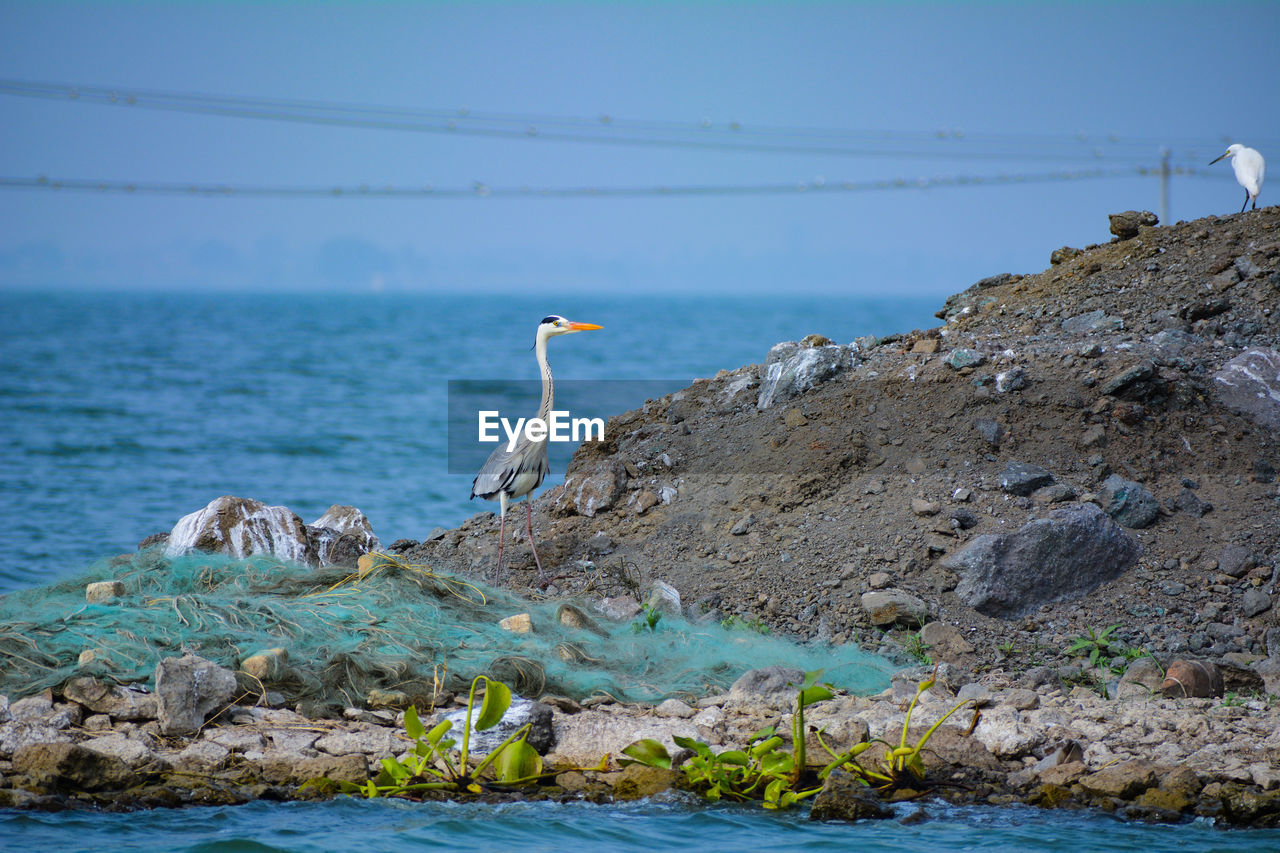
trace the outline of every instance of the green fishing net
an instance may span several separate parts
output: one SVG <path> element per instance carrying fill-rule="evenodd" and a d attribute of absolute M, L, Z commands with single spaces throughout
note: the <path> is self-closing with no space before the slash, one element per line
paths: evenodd
<path fill-rule="evenodd" d="M 188 650 L 235 670 L 252 654 L 277 647 L 287 650 L 287 663 L 257 683 L 261 689 L 279 692 L 286 700 L 338 707 L 366 705 L 372 691 L 395 691 L 421 703 L 445 690 L 460 691 L 478 673 L 506 682 L 520 695 L 608 696 L 627 701 L 656 701 L 669 696 L 696 697 L 724 690 L 746 670 L 774 664 L 824 672 L 824 680 L 861 694 L 886 688 L 893 664 L 852 646 L 799 645 L 753 631 L 664 617 L 650 629 L 643 616 L 634 624 L 575 618 L 562 603 L 529 601 L 500 590 L 435 572 L 388 555 L 367 555 L 359 570 L 317 569 L 262 556 L 238 560 L 219 555 L 193 554 L 171 559 L 154 549 L 99 562 L 78 578 L 0 597 L 0 692 L 15 697 L 58 686 L 70 678 L 88 674 L 122 683 L 151 682 L 159 660 Z M 105 580 L 121 581 L 125 594 L 107 603 L 86 603 L 85 584 Z M 499 625 L 502 618 L 527 612 L 533 631 L 517 634 Z"/>

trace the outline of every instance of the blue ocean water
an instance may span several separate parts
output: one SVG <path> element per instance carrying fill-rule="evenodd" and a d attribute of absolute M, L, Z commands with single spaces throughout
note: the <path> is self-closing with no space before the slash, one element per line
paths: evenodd
<path fill-rule="evenodd" d="M 784 296 L 776 298 L 610 296 L 561 297 L 352 295 L 1 294 L 0 299 L 0 512 L 9 527 L 0 567 L 0 591 L 41 585 L 122 551 L 224 493 L 287 505 L 310 521 L 335 502 L 360 506 L 385 542 L 452 525 L 486 506 L 468 502 L 470 475 L 446 473 L 446 398 L 449 379 L 537 380 L 530 344 L 539 318 L 550 312 L 601 324 L 606 329 L 551 342 L 557 380 L 689 380 L 762 360 L 773 343 L 819 331 L 838 341 L 932 325 L 941 298 Z M 901 807 L 898 821 L 852 825 L 809 823 L 801 811 L 781 815 L 734 807 L 697 808 L 653 803 L 606 807 L 583 804 L 418 804 L 341 799 L 327 803 L 273 803 L 127 814 L 72 812 L 53 814 L 0 811 L 0 849 L 79 851 L 230 851 L 607 850 L 937 851 L 960 849 L 1027 850 L 1268 851 L 1280 848 L 1280 832 L 1224 832 L 1202 823 L 1170 828 L 1121 823 L 1105 815 L 929 805 L 922 823 L 905 819 L 919 807 Z"/>
<path fill-rule="evenodd" d="M 1127 823 L 1101 813 L 1042 811 L 1028 807 L 957 807 L 941 804 L 897 806 L 894 820 L 853 823 L 809 822 L 805 808 L 778 814 L 747 806 L 693 806 L 648 802 L 612 806 L 542 803 L 491 805 L 362 801 L 344 798 L 325 803 L 271 803 L 125 814 L 79 813 L 44 814 L 0 811 L 0 836 L 18 848 L 72 853 L 184 851 L 188 853 L 409 853 L 432 850 L 463 850 L 478 853 L 560 853 L 565 850 L 635 853 L 694 850 L 703 853 L 858 851 L 862 853 L 939 853 L 958 850 L 1039 851 L 1193 851 L 1197 853 L 1272 853 L 1280 842 L 1280 830 L 1221 830 L 1201 821 L 1172 827 Z"/>
<path fill-rule="evenodd" d="M 818 331 L 838 341 L 932 325 L 941 298 L 581 296 L 511 296 L 0 293 L 0 514 L 8 525 L 7 545 L 0 560 L 0 592 L 47 583 L 102 557 L 133 550 L 138 542 L 225 493 L 288 506 L 310 522 L 335 503 L 360 506 L 385 544 L 399 538 L 421 538 L 437 525 L 448 527 L 494 505 L 469 499 L 471 475 L 446 473 L 446 398 L 450 379 L 533 380 L 539 378 L 531 347 L 537 323 L 550 312 L 600 324 L 605 329 L 552 340 L 549 353 L 559 386 L 571 380 L 671 380 L 681 388 L 694 378 L 762 361 L 772 344 Z M 560 464 L 545 485 L 550 488 L 564 472 Z"/>

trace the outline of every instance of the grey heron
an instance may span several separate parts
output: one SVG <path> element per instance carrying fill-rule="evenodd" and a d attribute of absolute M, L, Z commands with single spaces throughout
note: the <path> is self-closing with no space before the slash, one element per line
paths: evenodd
<path fill-rule="evenodd" d="M 1226 152 L 1209 164 L 1215 164 L 1225 158 L 1231 158 L 1233 170 L 1237 181 L 1246 191 L 1246 197 L 1240 212 L 1242 213 L 1249 204 L 1251 198 L 1253 202 L 1253 209 L 1257 210 L 1257 200 L 1265 175 L 1265 161 L 1261 153 L 1254 149 L 1236 143 L 1229 146 Z"/>
<path fill-rule="evenodd" d="M 513 447 L 503 442 L 494 450 L 473 481 L 471 496 L 491 500 L 498 499 L 500 506 L 500 534 L 497 565 L 494 576 L 495 584 L 500 586 L 503 548 L 505 541 L 505 515 L 509 503 L 522 497 L 526 499 L 527 513 L 526 530 L 540 580 L 547 580 L 533 541 L 531 512 L 531 495 L 549 472 L 547 438 L 545 434 L 540 440 L 530 438 L 527 430 L 521 430 Z M 547 342 L 551 337 L 603 328 L 595 324 L 570 321 L 558 315 L 551 315 L 542 319 L 537 327 L 534 350 L 541 375 L 541 400 L 537 417 L 545 423 L 552 409 L 554 398 L 554 383 L 546 352 Z"/>

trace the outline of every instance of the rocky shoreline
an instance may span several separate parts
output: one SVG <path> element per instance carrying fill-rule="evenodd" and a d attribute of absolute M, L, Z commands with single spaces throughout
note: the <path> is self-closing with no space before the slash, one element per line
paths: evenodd
<path fill-rule="evenodd" d="M 838 345 L 818 335 L 773 347 L 762 364 L 729 371 L 609 420 L 604 441 L 581 448 L 561 485 L 534 504 L 542 557 L 557 570 L 549 589 L 533 589 L 533 557 L 523 542 L 507 549 L 514 587 L 630 623 L 645 602 L 696 622 L 734 624 L 806 641 L 860 645 L 910 664 L 940 664 L 938 682 L 920 698 L 912 737 L 964 700 L 929 743 L 927 784 L 893 796 L 1104 809 L 1135 819 L 1172 822 L 1199 816 L 1238 826 L 1280 827 L 1280 616 L 1273 605 L 1280 547 L 1280 208 L 1156 228 L 1142 215 L 1112 217 L 1112 243 L 1056 250 L 1040 274 L 992 276 L 946 301 L 938 328 Z M 303 714 L 271 688 L 288 655 L 230 662 L 239 672 L 190 655 L 163 659 L 149 691 L 115 683 L 94 668 L 91 648 L 78 676 L 34 696 L 0 698 L 0 805 L 21 808 L 130 808 L 329 796 L 305 781 L 317 777 L 363 783 L 386 756 L 403 749 L 403 694 L 389 687 L 331 715 Z M 532 694 L 548 766 L 562 769 L 530 795 L 625 799 L 678 786 L 682 773 L 615 763 L 622 748 L 640 738 L 690 737 L 729 750 L 766 724 L 788 731 L 794 691 L 754 689 L 747 678 L 727 693 L 644 704 Z M 359 511 L 334 511 L 309 526 L 285 509 L 217 502 L 142 545 L 176 554 L 191 546 L 242 556 L 268 550 L 304 562 L 344 564 L 382 547 Z M 875 697 L 839 696 L 811 707 L 807 719 L 836 750 L 870 738 L 895 739 L 923 670 L 917 666 Z M 485 576 L 496 555 L 496 520 L 483 512 L 458 528 L 394 542 L 384 551 L 460 578 Z M 871 817 L 866 800 L 834 777 L 813 807 L 815 817 Z M 126 590 L 110 579 L 85 589 L 87 600 L 107 607 Z M 432 695 L 439 712 L 455 709 L 451 694 Z"/>

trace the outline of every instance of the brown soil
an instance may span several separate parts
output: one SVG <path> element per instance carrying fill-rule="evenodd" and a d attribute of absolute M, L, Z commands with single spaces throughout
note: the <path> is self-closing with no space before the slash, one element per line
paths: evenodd
<path fill-rule="evenodd" d="M 940 328 L 860 342 L 852 363 L 830 380 L 761 412 L 758 365 L 718 375 L 609 421 L 605 441 L 580 448 L 569 469 L 570 487 L 592 474 L 617 469 L 620 494 L 611 507 L 586 518 L 561 486 L 534 502 L 539 551 L 555 580 L 548 594 L 618 595 L 639 579 L 674 585 L 691 617 L 740 618 L 788 635 L 923 652 L 981 669 L 1019 673 L 1039 664 L 1065 665 L 1062 650 L 1085 631 L 1118 624 L 1114 638 L 1162 656 L 1180 654 L 1244 663 L 1280 648 L 1276 609 L 1245 616 L 1241 599 L 1250 589 L 1271 593 L 1280 552 L 1280 434 L 1222 406 L 1214 392 L 1213 372 L 1248 347 L 1280 348 L 1280 207 L 1141 230 L 1134 239 L 1053 253 L 1057 262 L 1038 275 L 993 277 L 948 300 Z M 1005 621 L 979 614 L 956 596 L 957 575 L 940 564 L 977 535 L 1012 531 L 1067 500 L 1090 500 L 1111 472 L 1143 484 L 1162 504 L 1154 526 L 1127 532 L 1142 544 L 1139 565 L 1082 597 L 1042 607 L 1030 616 Z M 861 593 L 883 587 L 903 590 L 927 602 L 926 619 L 956 626 L 975 650 L 964 654 L 917 647 L 914 628 L 874 629 L 861 605 Z M 488 575 L 496 557 L 497 521 L 487 512 L 434 540 L 398 550 L 446 569 Z M 997 481 L 1009 461 L 1038 464 L 1069 488 L 1027 497 L 1008 495 Z M 523 542 L 507 548 L 508 582 L 517 589 L 535 585 L 532 555 Z M 982 352 L 986 363 L 957 370 L 944 361 L 961 347 Z M 1148 361 L 1152 376 L 1117 390 L 1108 381 Z M 1066 332 L 1062 321 L 1101 310 L 1101 328 Z M 1021 370 L 1024 387 L 1001 390 L 994 377 Z M 978 419 L 999 423 L 999 442 L 979 428 Z M 1219 570 L 1241 564 L 1238 578 Z M 1213 506 L 1203 516 L 1194 501 Z"/>

